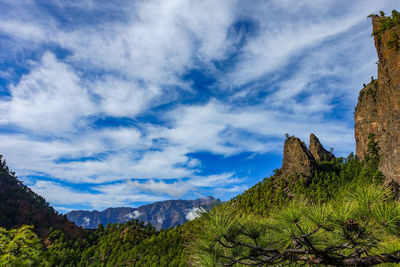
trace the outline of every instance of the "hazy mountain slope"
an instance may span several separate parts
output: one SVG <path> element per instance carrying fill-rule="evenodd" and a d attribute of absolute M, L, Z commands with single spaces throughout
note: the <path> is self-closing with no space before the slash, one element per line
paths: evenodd
<path fill-rule="evenodd" d="M 169 200 L 146 205 L 135 208 L 124 207 L 116 208 L 109 208 L 103 211 L 84 211 L 80 210 L 76 211 L 72 211 L 66 214 L 68 219 L 74 222 L 78 225 L 87 228 L 97 228 L 99 224 L 103 224 L 104 226 L 109 223 L 124 223 L 134 219 L 137 219 L 146 223 L 151 223 L 158 230 L 173 227 L 179 224 L 181 225 L 188 220 L 192 220 L 196 215 L 195 211 L 200 208 L 209 209 L 214 205 L 220 203 L 220 200 L 214 198 L 209 196 L 209 197 L 192 200 Z"/>

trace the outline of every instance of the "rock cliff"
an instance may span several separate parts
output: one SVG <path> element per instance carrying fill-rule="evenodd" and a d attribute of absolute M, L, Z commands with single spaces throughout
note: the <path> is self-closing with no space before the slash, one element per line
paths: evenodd
<path fill-rule="evenodd" d="M 382 23 L 386 19 L 375 15 L 372 18 L 375 45 L 378 56 L 378 80 L 371 79 L 371 83 L 365 86 L 360 92 L 357 105 L 355 111 L 355 130 L 356 152 L 358 157 L 363 158 L 367 149 L 368 137 L 369 134 L 375 134 L 375 140 L 379 143 L 381 158 L 379 168 L 388 179 L 388 181 L 394 181 L 400 184 L 400 56 L 398 35 L 400 37 L 400 26 L 394 26 L 382 31 Z"/>

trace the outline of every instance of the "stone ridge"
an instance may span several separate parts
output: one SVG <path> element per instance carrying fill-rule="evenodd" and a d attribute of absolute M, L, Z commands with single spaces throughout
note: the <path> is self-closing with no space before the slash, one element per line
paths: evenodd
<path fill-rule="evenodd" d="M 309 149 L 311 153 L 317 161 L 325 161 L 323 160 L 329 161 L 336 157 L 330 152 L 325 149 L 324 148 L 317 137 L 316 138 L 315 134 L 311 133 L 310 136 L 310 142 Z"/>
<path fill-rule="evenodd" d="M 400 36 L 400 27 L 396 26 L 384 32 L 374 35 L 374 41 L 378 56 L 378 80 L 373 80 L 360 91 L 354 117 L 355 121 L 355 130 L 356 152 L 357 156 L 363 159 L 367 150 L 368 138 L 368 134 L 375 134 L 376 140 L 379 144 L 381 157 L 379 168 L 388 179 L 388 182 L 393 181 L 400 184 L 400 52 L 397 47 L 392 47 L 387 45 L 393 36 Z M 379 29 L 381 17 L 372 15 L 373 32 Z"/>

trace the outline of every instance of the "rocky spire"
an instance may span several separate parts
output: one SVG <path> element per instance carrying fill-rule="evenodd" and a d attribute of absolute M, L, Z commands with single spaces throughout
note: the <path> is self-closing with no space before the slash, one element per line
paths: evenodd
<path fill-rule="evenodd" d="M 310 135 L 310 142 L 309 149 L 312 155 L 314 156 L 315 160 L 320 161 L 326 160 L 329 161 L 335 157 L 333 154 L 325 149 L 324 148 L 317 137 L 312 133 Z"/>
<path fill-rule="evenodd" d="M 295 176 L 312 177 L 315 171 L 316 167 L 316 160 L 303 142 L 299 138 L 293 137 L 288 137 L 285 141 L 284 146 L 283 161 L 282 166 L 280 170 L 281 175 L 288 177 L 291 176 Z"/>

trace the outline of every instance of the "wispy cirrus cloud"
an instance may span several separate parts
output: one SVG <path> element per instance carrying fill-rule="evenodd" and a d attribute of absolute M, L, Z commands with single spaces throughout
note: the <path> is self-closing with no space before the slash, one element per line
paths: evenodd
<path fill-rule="evenodd" d="M 54 204 L 66 208 L 82 203 L 88 207 L 120 206 L 175 197 L 190 197 L 213 194 L 226 199 L 254 183 L 260 173 L 248 171 L 237 165 L 237 161 L 246 162 L 251 155 L 280 157 L 284 133 L 296 134 L 305 140 L 310 132 L 316 133 L 327 147 L 335 147 L 338 156 L 354 151 L 352 111 L 360 85 L 376 72 L 374 48 L 370 36 L 370 26 L 366 16 L 381 9 L 388 11 L 396 5 L 395 1 L 274 1 L 249 3 L 245 1 L 186 1 L 180 0 L 158 1 L 54 1 L 50 3 L 24 0 L 0 2 L 0 8 L 6 11 L 0 19 L 0 53 L 2 73 L 0 77 L 0 112 L 1 138 L 0 149 L 14 170 Z M 257 163 L 256 168 L 278 168 L 267 163 Z M 68 194 L 74 194 L 76 201 L 68 206 Z"/>

